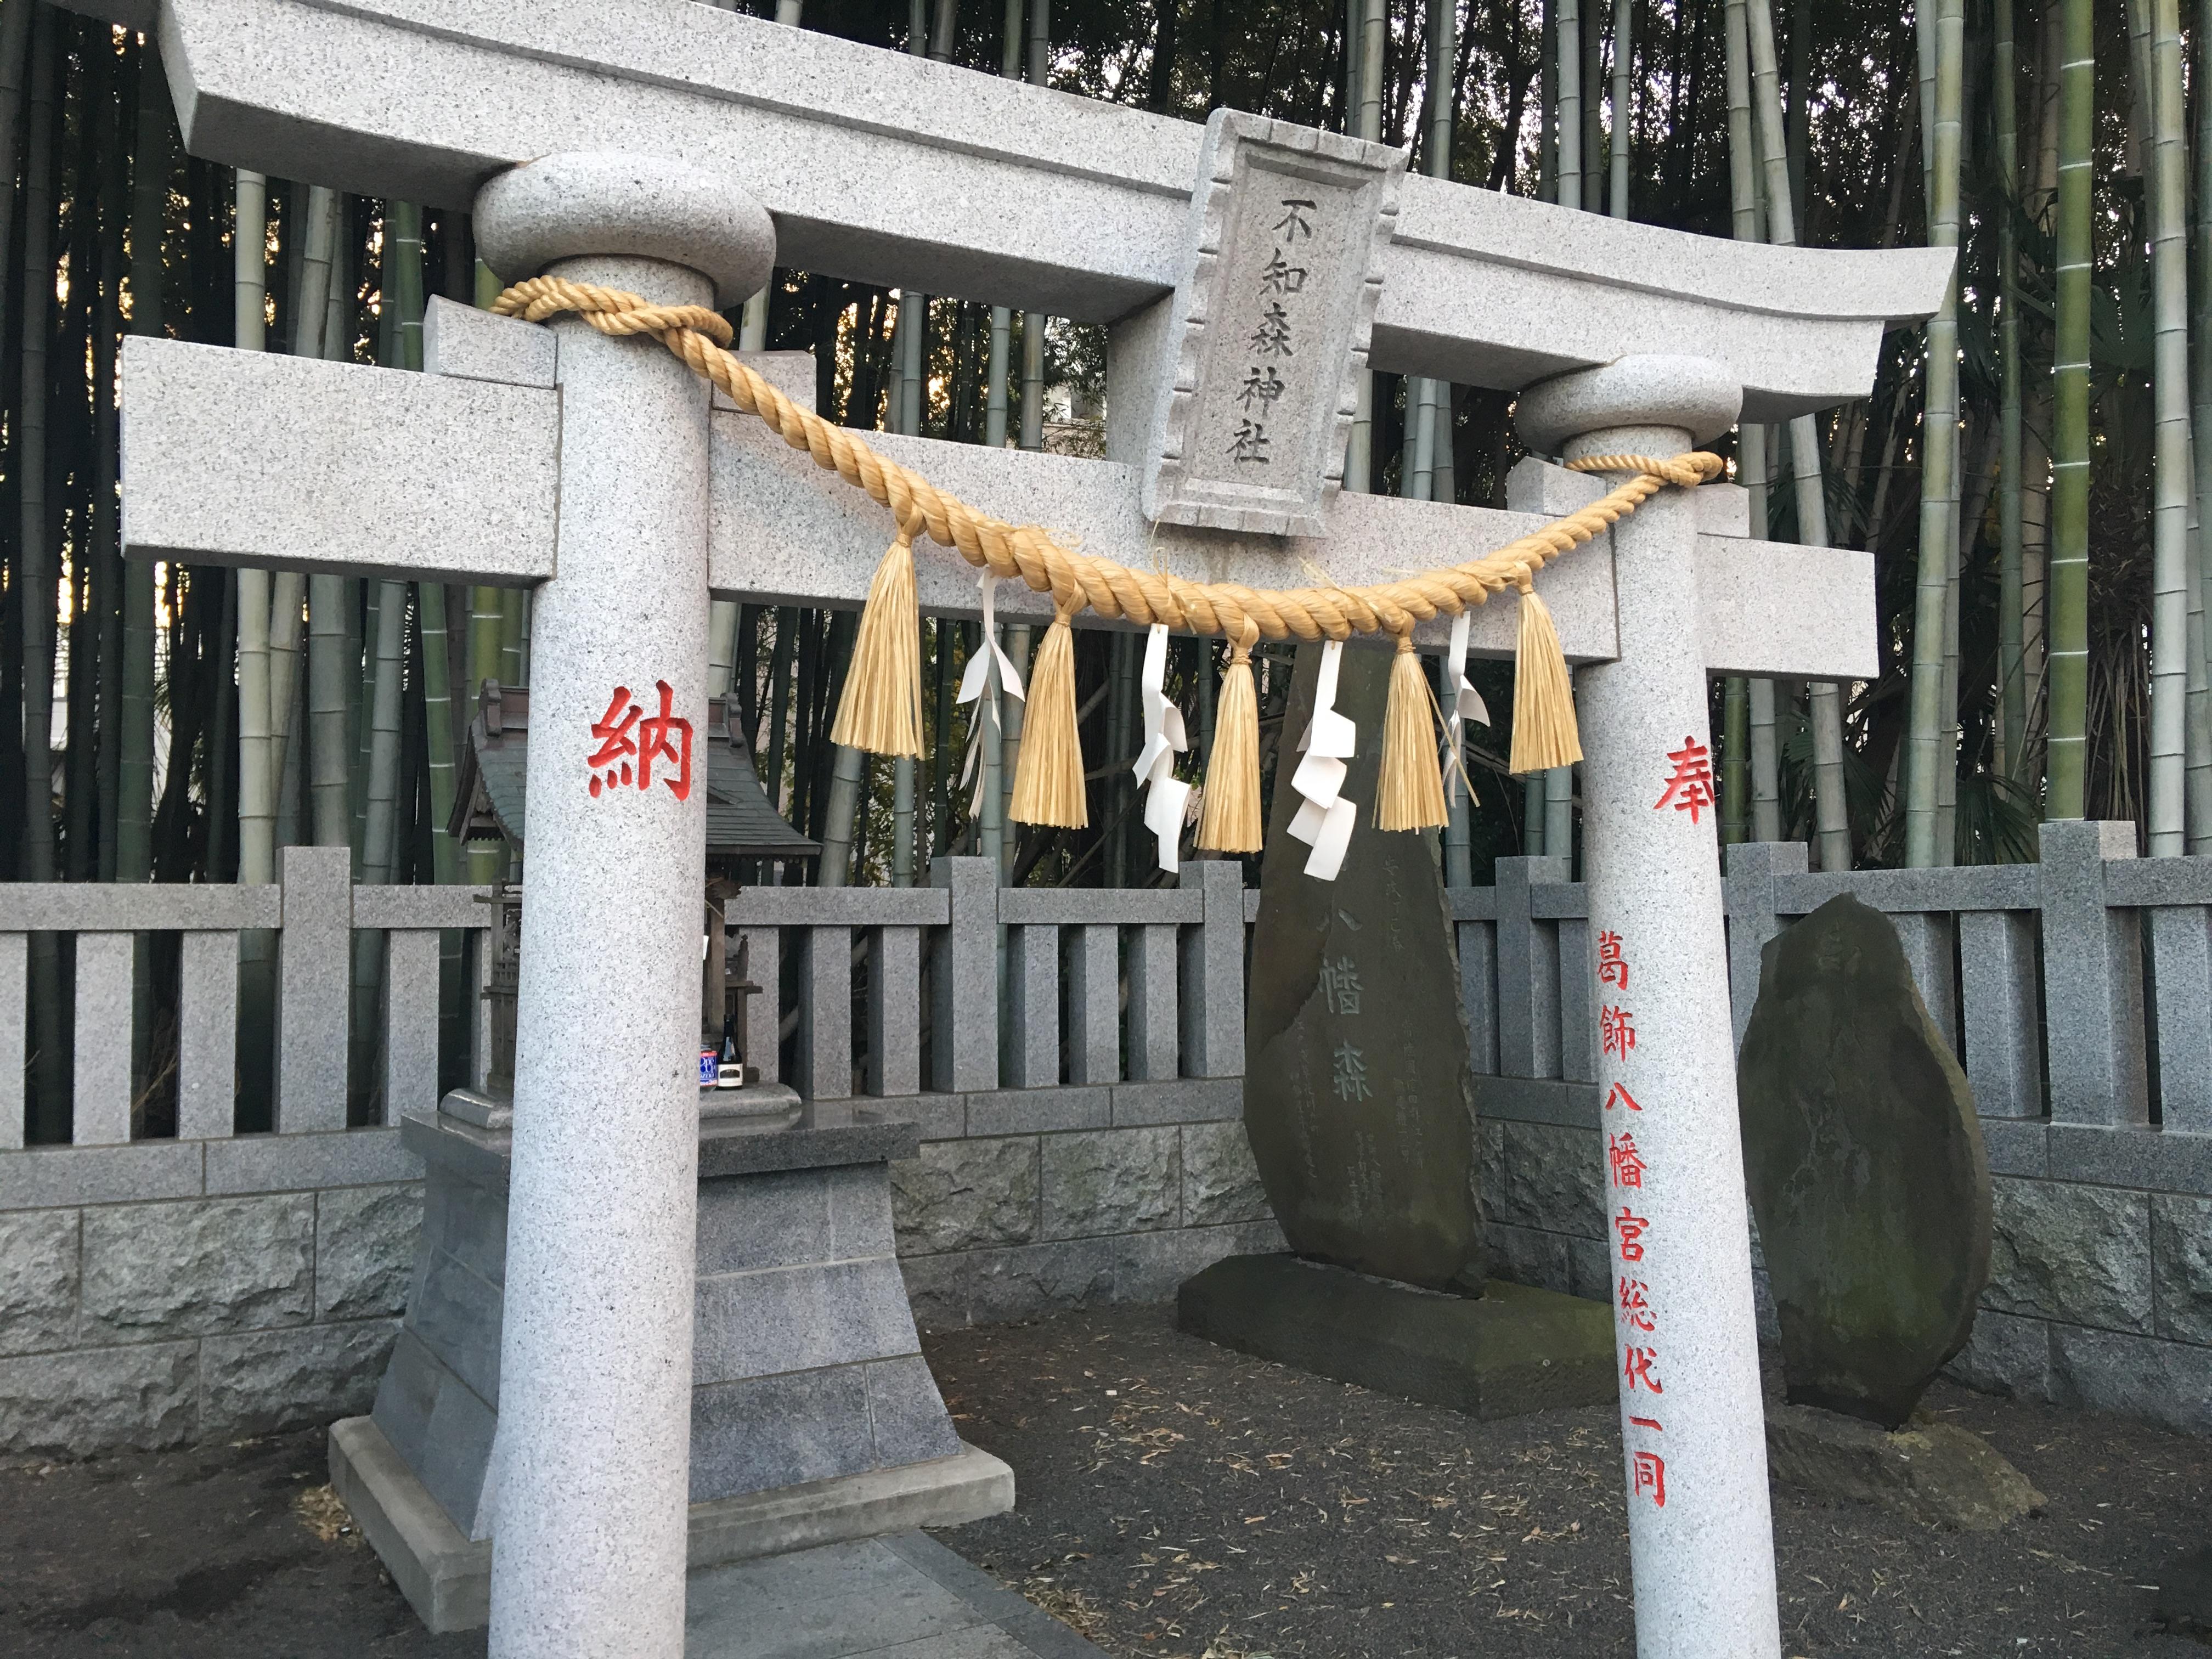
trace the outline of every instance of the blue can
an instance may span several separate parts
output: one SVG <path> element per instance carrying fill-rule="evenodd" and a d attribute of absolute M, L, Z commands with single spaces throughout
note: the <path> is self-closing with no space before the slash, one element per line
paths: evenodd
<path fill-rule="evenodd" d="M 712 1089 L 717 1086 L 719 1067 L 717 1049 L 711 1047 L 702 1047 L 699 1053 L 698 1066 L 698 1085 L 703 1089 Z"/>

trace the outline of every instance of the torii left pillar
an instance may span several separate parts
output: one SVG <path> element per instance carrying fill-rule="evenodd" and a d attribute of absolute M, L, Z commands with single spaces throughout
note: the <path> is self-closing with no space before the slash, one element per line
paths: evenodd
<path fill-rule="evenodd" d="M 673 1659 L 684 1651 L 696 1194 L 697 931 L 705 832 L 709 388 L 649 336 L 608 338 L 572 316 L 554 322 L 562 421 L 556 575 L 537 590 L 533 608 L 526 901 L 523 912 L 489 1645 L 494 1659 Z M 476 198 L 474 227 L 483 258 L 509 283 L 545 271 L 670 304 L 734 305 L 766 283 L 774 263 L 775 230 L 764 210 L 742 190 L 681 164 L 630 155 L 567 153 L 496 177 Z"/>

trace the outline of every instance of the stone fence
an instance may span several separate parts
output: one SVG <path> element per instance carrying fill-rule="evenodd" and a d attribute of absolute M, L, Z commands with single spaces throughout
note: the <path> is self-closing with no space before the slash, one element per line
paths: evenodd
<path fill-rule="evenodd" d="M 489 1019 L 447 1020 L 441 1056 L 441 1007 L 487 982 L 491 910 L 474 888 L 352 886 L 344 849 L 288 848 L 269 887 L 0 885 L 0 1455 L 168 1444 L 249 1434 L 367 1410 L 404 1305 L 420 1211 L 420 1166 L 399 1146 L 398 1116 L 435 1109 L 441 1081 L 485 1075 Z M 923 1126 L 921 1156 L 893 1166 L 899 1243 L 918 1316 L 934 1326 L 1014 1316 L 1091 1299 L 1155 1299 L 1224 1253 L 1279 1247 L 1240 1127 L 1245 904 L 1237 864 L 1194 862 L 1176 889 L 1133 890 L 1000 890 L 990 860 L 946 859 L 919 890 L 751 888 L 727 904 L 726 924 L 762 993 L 748 1004 L 747 1054 L 811 1097 L 873 1097 Z M 30 935 L 68 933 L 69 1145 L 22 1146 Z M 143 936 L 177 935 L 176 1133 L 149 1136 L 134 1119 L 134 963 Z M 349 1125 L 347 1042 L 356 934 L 380 935 L 384 957 L 373 1123 Z M 240 1002 L 241 935 L 269 939 L 275 1018 L 267 1066 L 242 1066 Z M 270 1101 L 242 1101 L 240 1078 L 266 1073 Z M 274 1132 L 236 1133 L 242 1117 Z"/>
<path fill-rule="evenodd" d="M 2133 824 L 2061 822 L 2043 826 L 2040 864 L 1811 874 L 1801 843 L 1729 848 L 1726 885 L 1735 1023 L 1740 1038 L 1758 993 L 1760 947 L 1783 927 L 1844 890 L 1888 915 L 1898 927 L 1925 1004 L 1961 1059 L 1975 1095 L 1993 1176 L 1995 1231 L 1991 1279 L 1971 1344 L 1952 1367 L 1970 1385 L 2212 1431 L 2212 859 L 2137 860 Z M 1602 1218 L 1591 963 L 1584 890 L 1555 859 L 1499 860 L 1495 887 L 1453 890 L 1465 1009 L 1475 1059 L 1488 1240 L 1501 1276 L 1597 1298 L 1610 1294 Z"/>
<path fill-rule="evenodd" d="M 270 888 L 0 886 L 0 1454 L 162 1444 L 251 1433 L 366 1409 L 407 1294 L 421 1174 L 398 1143 L 398 1115 L 434 1107 L 441 1077 L 483 1076 L 488 1021 L 450 1022 L 440 1054 L 440 957 L 480 987 L 489 910 L 471 889 L 351 887 L 343 851 L 295 848 Z M 1156 1299 L 1220 1255 L 1280 1247 L 1240 1126 L 1246 927 L 1258 903 L 1234 863 L 1194 861 L 1175 889 L 1000 890 L 987 860 L 938 860 L 926 889 L 749 889 L 726 911 L 754 982 L 745 1039 L 763 1070 L 814 1097 L 872 1097 L 923 1126 L 921 1155 L 892 1166 L 899 1249 L 917 1316 L 927 1327 L 1014 1318 L 1106 1300 Z M 2047 825 L 2042 865 L 1815 875 L 1790 843 L 1729 850 L 1729 949 L 1739 1032 L 1756 994 L 1759 946 L 1787 922 L 1846 889 L 1896 920 L 1931 1010 L 1966 1061 L 1996 1174 L 1996 1250 L 1985 1310 L 1956 1370 L 1969 1382 L 2212 1430 L 2212 860 L 2136 860 L 2131 825 Z M 1586 900 L 1559 860 L 1501 860 L 1496 886 L 1450 892 L 1476 1071 L 1488 1237 L 1502 1277 L 1605 1297 Z M 29 933 L 74 933 L 71 1145 L 20 1146 Z M 178 933 L 183 954 L 176 1137 L 133 1139 L 131 1104 L 133 935 Z M 274 933 L 273 1133 L 237 1134 L 240 933 Z M 344 1066 L 353 936 L 380 933 L 386 960 L 378 1059 L 380 1122 L 348 1127 Z"/>

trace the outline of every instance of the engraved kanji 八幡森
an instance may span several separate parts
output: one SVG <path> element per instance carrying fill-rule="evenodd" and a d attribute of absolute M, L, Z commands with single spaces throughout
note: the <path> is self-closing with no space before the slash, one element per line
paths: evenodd
<path fill-rule="evenodd" d="M 1334 1066 L 1332 1079 L 1334 1091 L 1340 1100 L 1350 1102 L 1368 1099 L 1371 1094 L 1362 1051 L 1347 1042 L 1339 1045 L 1334 1052 Z"/>
<path fill-rule="evenodd" d="M 1320 971 L 1320 988 L 1329 1012 L 1336 1015 L 1353 1016 L 1360 1013 L 1363 987 L 1355 963 L 1349 955 L 1342 955 L 1332 961 L 1324 957 Z"/>

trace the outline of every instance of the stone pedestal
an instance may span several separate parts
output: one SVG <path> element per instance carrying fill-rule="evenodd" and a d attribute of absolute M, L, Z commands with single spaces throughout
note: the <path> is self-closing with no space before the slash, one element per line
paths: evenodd
<path fill-rule="evenodd" d="M 959 1442 L 922 1355 L 894 1251 L 887 1161 L 918 1150 L 918 1127 L 846 1105 L 793 1105 L 789 1121 L 708 1118 L 700 1126 L 689 1449 L 691 1566 L 922 1524 L 953 1525 L 1012 1507 L 1012 1475 L 1002 1462 Z M 333 1480 L 419 1613 L 434 1631 L 483 1624 L 488 1613 L 490 1540 L 500 1522 L 513 1450 L 500 1432 L 513 1135 L 445 1112 L 404 1118 L 401 1141 L 426 1164 L 423 1230 L 404 1323 L 370 1418 L 339 1424 L 332 1437 Z"/>
<path fill-rule="evenodd" d="M 1242 1352 L 1338 1380 L 1487 1419 L 1610 1401 L 1616 1393 L 1610 1317 L 1602 1304 L 1492 1280 L 1479 1298 L 1429 1291 L 1284 1254 L 1227 1257 L 1183 1282 L 1178 1295 L 1179 1328 Z"/>

